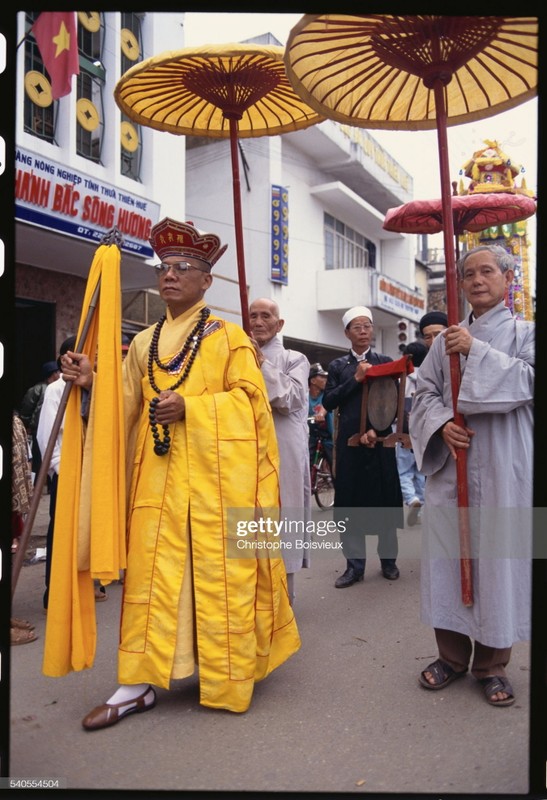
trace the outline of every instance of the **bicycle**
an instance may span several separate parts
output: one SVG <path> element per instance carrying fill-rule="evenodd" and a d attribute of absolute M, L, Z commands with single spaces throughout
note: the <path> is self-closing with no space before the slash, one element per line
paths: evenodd
<path fill-rule="evenodd" d="M 311 486 L 311 490 L 319 507 L 324 510 L 330 508 L 334 505 L 334 484 L 331 469 L 325 453 L 325 449 L 321 438 L 318 437 L 310 468 Z M 313 425 L 314 417 L 308 417 L 308 422 Z"/>

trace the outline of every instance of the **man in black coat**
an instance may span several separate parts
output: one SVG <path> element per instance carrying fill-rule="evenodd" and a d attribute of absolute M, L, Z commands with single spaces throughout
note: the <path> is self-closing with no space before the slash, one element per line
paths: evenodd
<path fill-rule="evenodd" d="M 383 577 L 395 581 L 400 575 L 395 561 L 398 553 L 397 528 L 404 526 L 402 497 L 394 447 L 385 447 L 376 438 L 391 433 L 391 428 L 384 431 L 375 430 L 367 419 L 366 431 L 359 446 L 348 446 L 348 439 L 360 431 L 360 424 L 363 383 L 366 372 L 371 366 L 392 361 L 390 357 L 373 352 L 370 345 L 373 335 L 373 324 L 371 311 L 363 306 L 355 306 L 347 311 L 342 318 L 346 336 L 352 344 L 348 354 L 331 362 L 328 368 L 328 377 L 322 403 L 328 411 L 338 408 L 338 428 L 336 440 L 336 462 L 334 517 L 340 524 L 344 523 L 346 530 L 341 536 L 348 567 L 335 583 L 336 588 L 346 588 L 363 579 L 366 560 L 365 534 L 378 534 L 378 549 Z"/>

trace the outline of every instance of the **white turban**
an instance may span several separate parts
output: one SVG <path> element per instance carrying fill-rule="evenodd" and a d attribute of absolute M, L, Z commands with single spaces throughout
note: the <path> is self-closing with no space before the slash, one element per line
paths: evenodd
<path fill-rule="evenodd" d="M 353 319 L 363 316 L 368 318 L 372 324 L 373 320 L 372 314 L 369 308 L 362 306 L 355 306 L 346 311 L 342 318 L 343 324 L 345 329 Z"/>

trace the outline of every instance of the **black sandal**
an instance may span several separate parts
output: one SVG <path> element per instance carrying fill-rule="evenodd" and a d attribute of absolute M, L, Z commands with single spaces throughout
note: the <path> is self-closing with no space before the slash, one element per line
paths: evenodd
<path fill-rule="evenodd" d="M 515 698 L 512 687 L 508 679 L 503 676 L 490 676 L 485 678 L 479 679 L 479 682 L 483 688 L 486 699 L 488 703 L 494 706 L 500 706 L 504 707 L 512 705 L 515 701 Z M 495 700 L 492 696 L 499 692 L 504 692 L 510 696 L 502 700 Z"/>
<path fill-rule="evenodd" d="M 460 671 L 456 671 L 448 664 L 440 659 L 438 659 L 429 665 L 426 669 L 422 671 L 419 678 L 419 682 L 424 688 L 432 690 L 438 690 L 444 688 L 456 679 L 461 677 L 467 673 L 467 669 Z M 434 683 L 430 683 L 425 676 L 426 671 L 433 675 Z"/>

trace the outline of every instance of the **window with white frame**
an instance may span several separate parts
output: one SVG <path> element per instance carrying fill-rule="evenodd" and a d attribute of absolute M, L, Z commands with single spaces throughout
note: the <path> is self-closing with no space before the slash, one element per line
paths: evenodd
<path fill-rule="evenodd" d="M 51 100 L 51 95 L 39 84 L 37 89 L 32 88 L 36 85 L 36 73 L 46 76 L 46 72 L 37 43 L 32 33 L 32 27 L 41 12 L 26 12 L 25 21 L 26 28 L 25 45 L 25 85 L 24 108 L 24 131 L 51 143 L 57 144 L 55 138 L 59 100 Z"/>
<path fill-rule="evenodd" d="M 324 213 L 325 269 L 344 269 L 368 267 L 375 268 L 376 260 L 376 248 L 375 244 L 362 235 L 328 213 Z"/>

